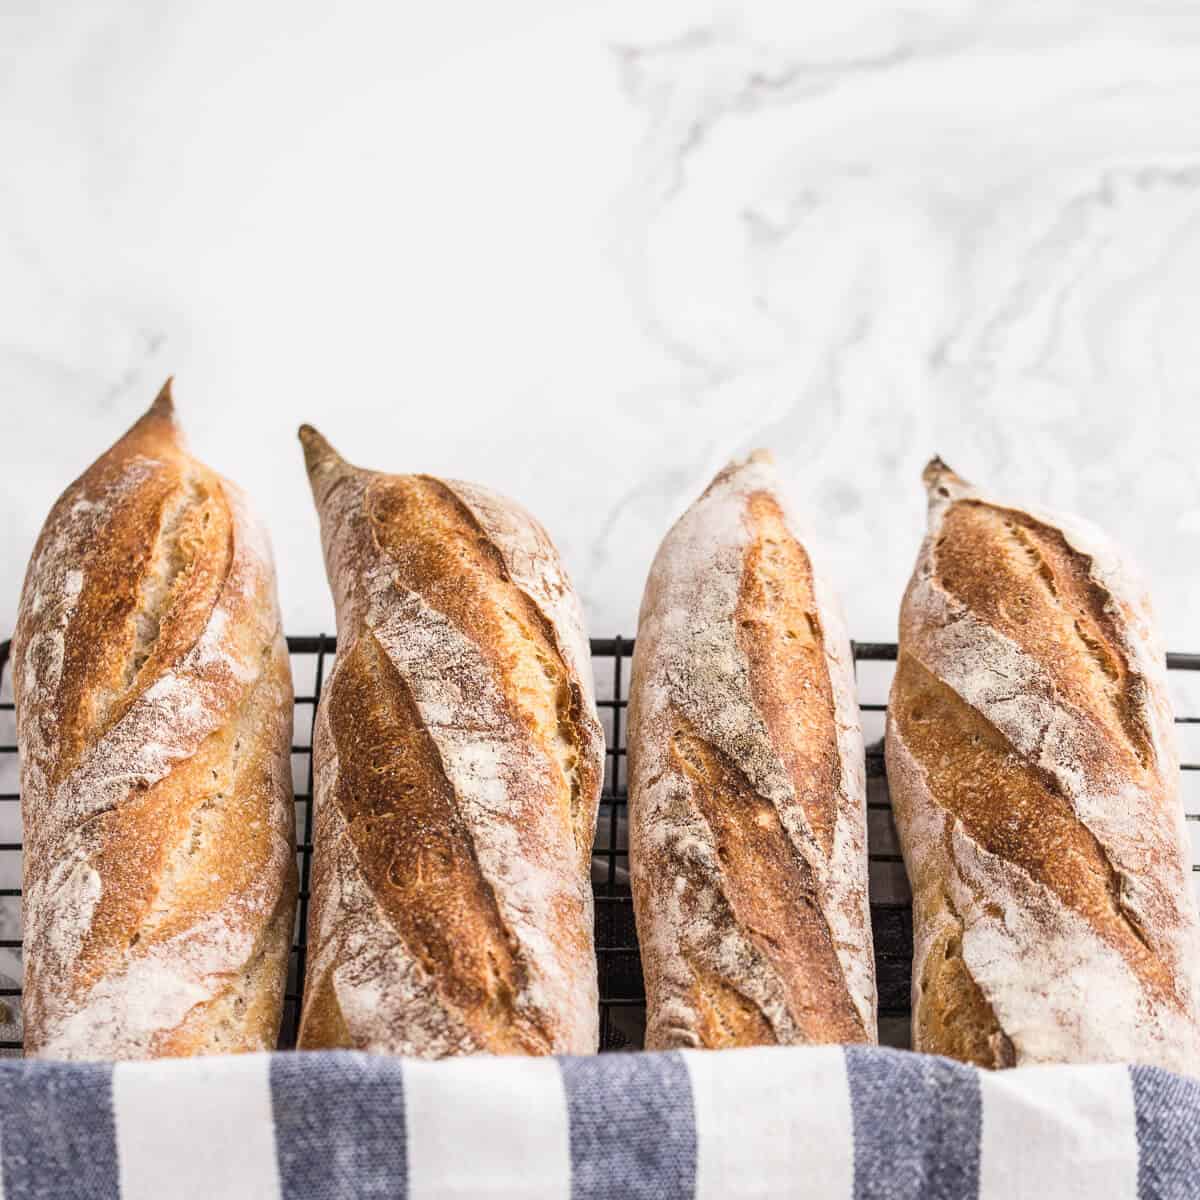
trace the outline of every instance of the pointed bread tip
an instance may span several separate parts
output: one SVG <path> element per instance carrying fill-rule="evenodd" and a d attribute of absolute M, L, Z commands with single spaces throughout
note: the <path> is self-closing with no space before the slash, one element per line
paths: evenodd
<path fill-rule="evenodd" d="M 754 466 L 762 466 L 774 470 L 775 462 L 773 452 L 764 448 L 759 448 L 752 451 L 744 457 L 730 460 L 711 480 L 698 499 L 703 499 L 745 470 Z"/>
<path fill-rule="evenodd" d="M 175 418 L 175 409 L 173 391 L 174 376 L 168 376 L 151 406 L 149 411 L 172 420 Z"/>
<path fill-rule="evenodd" d="M 929 489 L 940 483 L 947 482 L 962 485 L 966 483 L 940 456 L 935 455 L 926 465 L 922 473 L 922 480 Z"/>
<path fill-rule="evenodd" d="M 927 464 L 922 473 L 922 479 L 926 488 L 931 508 L 936 508 L 947 500 L 955 500 L 973 494 L 974 489 L 971 483 L 963 478 L 943 461 L 940 457 L 935 455 Z"/>
<path fill-rule="evenodd" d="M 297 432 L 303 448 L 307 470 L 311 474 L 324 464 L 333 465 L 342 465 L 345 460 L 319 431 L 309 424 L 302 424 Z"/>
<path fill-rule="evenodd" d="M 168 377 L 152 403 L 132 425 L 125 436 L 148 437 L 155 439 L 160 446 L 164 438 L 179 450 L 186 451 L 186 441 L 175 410 L 173 391 L 173 377 Z"/>

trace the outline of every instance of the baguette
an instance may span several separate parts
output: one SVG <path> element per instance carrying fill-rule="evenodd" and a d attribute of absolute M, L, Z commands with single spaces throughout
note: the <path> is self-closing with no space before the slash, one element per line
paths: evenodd
<path fill-rule="evenodd" d="M 901 610 L 898 664 L 889 705 L 885 755 L 894 812 L 914 896 L 913 1047 L 988 1067 L 1059 1062 L 1134 1061 L 1194 1073 L 1199 1065 L 1196 982 L 1200 947 L 1164 662 L 1145 590 L 1109 540 L 1088 524 L 994 502 L 935 459 L 926 470 L 930 524 Z"/>
<path fill-rule="evenodd" d="M 310 426 L 300 432 L 321 525 L 326 562 L 337 611 L 338 657 L 322 693 L 314 732 L 315 828 L 308 967 L 299 1044 L 302 1048 L 345 1047 L 431 1058 L 480 1052 L 525 1054 L 588 1053 L 598 1049 L 598 1007 L 590 865 L 603 763 L 603 738 L 594 710 L 590 662 L 578 601 L 544 529 L 518 506 L 475 485 L 423 476 L 382 474 L 349 466 Z"/>
<path fill-rule="evenodd" d="M 24 835 L 24 1033 L 26 1054 L 63 1059 L 125 1059 L 273 1049 L 278 1037 L 296 894 L 290 750 L 292 691 L 269 547 L 237 489 L 186 453 L 174 418 L 170 380 L 146 414 L 62 494 L 42 530 L 25 581 L 13 643 Z"/>
<path fill-rule="evenodd" d="M 837 604 L 811 560 L 782 501 L 769 455 L 761 451 L 726 468 L 668 533 L 652 565 L 641 609 L 632 673 L 629 718 L 630 858 L 637 924 L 647 993 L 647 1049 L 876 1041 L 874 968 L 868 894 L 863 746 L 854 691 L 852 654 Z"/>

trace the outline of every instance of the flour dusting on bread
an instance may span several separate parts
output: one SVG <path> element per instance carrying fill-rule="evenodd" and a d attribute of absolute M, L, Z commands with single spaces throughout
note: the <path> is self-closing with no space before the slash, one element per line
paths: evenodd
<path fill-rule="evenodd" d="M 122 1058 L 272 1047 L 277 1036 L 287 952 L 284 945 L 266 970 L 261 955 L 294 905 L 295 875 L 290 769 L 291 690 L 268 543 L 238 490 L 187 455 L 174 421 L 168 387 L 145 416 L 62 495 L 47 521 L 27 575 L 14 643 L 15 684 L 22 763 L 26 1052 L 60 1058 Z M 211 811 L 230 814 L 221 830 L 244 816 L 243 832 L 214 839 Z M 228 1020 L 224 997 L 242 987 L 245 1018 Z"/>
<path fill-rule="evenodd" d="M 597 1047 L 598 1012 L 588 865 L 604 754 L 579 603 L 544 529 L 518 506 L 474 485 L 415 476 L 388 476 L 350 466 L 313 430 L 301 431 L 321 523 L 327 566 L 338 612 L 339 656 L 323 692 L 316 747 L 313 932 L 301 1046 L 340 1044 L 426 1057 L 479 1052 L 592 1052 Z M 347 726 L 339 731 L 335 713 L 371 703 L 411 750 L 403 763 Z M 419 855 L 408 867 L 406 908 L 399 908 L 381 871 L 390 821 L 412 831 L 395 853 Z M 368 815 L 353 797 L 352 774 L 373 760 L 388 760 L 375 775 L 380 791 Z M 445 829 L 435 829 L 408 799 L 410 785 L 442 798 Z M 437 911 L 444 913 L 438 931 L 420 934 Z M 440 864 L 424 884 L 425 863 L 427 858 Z"/>
<path fill-rule="evenodd" d="M 1200 929 L 1192 893 L 1164 662 L 1145 588 L 1135 571 L 1107 538 L 1086 523 L 993 499 L 936 461 L 925 472 L 930 495 L 929 527 L 902 608 L 899 665 L 888 712 L 887 767 L 897 824 L 914 892 L 914 1046 L 995 1066 L 1036 1062 L 1139 1061 L 1190 1072 L 1200 1069 L 1197 975 Z M 980 1030 L 995 1023 L 989 1044 L 1009 1047 L 999 1059 L 981 1048 Z"/>
<path fill-rule="evenodd" d="M 797 536 L 768 457 L 760 453 L 723 471 L 667 535 L 651 569 L 639 621 L 630 706 L 631 864 L 648 997 L 648 1047 L 748 1044 L 755 1041 L 874 1040 L 875 987 L 868 907 L 863 756 L 849 645 L 835 599 Z M 801 761 L 784 750 L 802 706 L 786 694 L 763 696 L 750 653 L 768 654 L 771 638 L 811 641 L 815 653 L 802 669 L 812 673 L 787 685 L 829 694 L 803 738 Z M 761 830 L 745 847 L 746 864 L 732 863 L 733 848 L 752 824 Z M 784 626 L 807 591 L 812 594 L 798 631 Z M 747 602 L 747 588 L 761 593 L 765 617 Z M 708 780 L 718 780 L 710 812 L 705 809 Z M 773 873 L 768 877 L 761 851 L 769 845 Z"/>

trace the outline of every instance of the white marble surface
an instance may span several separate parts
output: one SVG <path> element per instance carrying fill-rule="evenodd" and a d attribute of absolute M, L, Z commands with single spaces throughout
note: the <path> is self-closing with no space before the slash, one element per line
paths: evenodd
<path fill-rule="evenodd" d="M 1200 650 L 1200 120 L 1200 6 L 1159 0 L 979 4 L 920 0 L 898 9 L 862 0 L 832 5 L 449 0 L 426 6 L 293 3 L 0 5 L 0 637 L 11 629 L 21 575 L 38 526 L 60 488 L 135 417 L 170 371 L 197 451 L 249 489 L 273 531 L 289 630 L 331 629 L 332 619 L 294 427 L 309 419 L 358 462 L 476 478 L 525 501 L 552 530 L 582 591 L 593 633 L 633 632 L 644 573 L 661 533 L 725 458 L 760 443 L 774 447 L 827 546 L 856 637 L 889 638 L 922 523 L 919 467 L 936 450 L 964 472 L 1035 501 L 1080 510 L 1110 528 L 1144 560 L 1172 646 Z"/>

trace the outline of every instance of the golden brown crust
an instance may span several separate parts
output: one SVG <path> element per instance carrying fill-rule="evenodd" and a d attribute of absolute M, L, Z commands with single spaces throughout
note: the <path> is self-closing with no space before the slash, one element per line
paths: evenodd
<path fill-rule="evenodd" d="M 773 805 L 756 792 L 738 768 L 682 722 L 670 741 L 671 768 L 688 777 L 692 798 L 711 834 L 721 871 L 721 886 L 731 916 L 781 980 L 800 1043 L 812 1044 L 868 1041 L 848 992 L 829 927 L 819 905 L 817 884 L 808 862 L 794 847 Z M 719 988 L 707 986 L 709 1008 L 728 1033 L 720 1032 L 716 1042 L 705 1041 L 706 1048 L 765 1043 L 774 1044 L 778 1040 L 762 1013 L 728 981 L 717 980 Z M 693 964 L 698 978 L 712 977 L 701 962 Z M 759 1014 L 753 1021 L 746 1016 L 752 1009 Z"/>
<path fill-rule="evenodd" d="M 1117 756 L 1116 768 L 1129 771 L 1145 764 L 1152 751 L 1142 712 L 1145 683 L 1132 668 L 1121 642 L 1117 613 L 1111 610 L 1109 596 L 1091 577 L 1091 557 L 1072 548 L 1061 531 L 1018 510 L 995 506 L 976 499 L 964 499 L 948 507 L 934 554 L 936 576 L 947 593 L 1043 663 L 1059 697 L 1090 715 L 1105 734 L 1097 740 L 1096 752 Z"/>
<path fill-rule="evenodd" d="M 746 1047 L 777 1044 L 777 1039 L 771 1023 L 760 1007 L 725 980 L 693 963 L 694 980 L 687 1002 L 694 1011 L 699 1046 L 712 1049 Z"/>
<path fill-rule="evenodd" d="M 962 959 L 961 924 L 956 913 L 950 912 L 946 923 L 925 954 L 920 969 L 921 985 L 913 1015 L 913 1029 L 919 1031 L 919 1041 L 924 1053 L 937 1054 L 989 1068 L 1004 1068 L 1016 1065 L 1015 1052 L 1011 1041 L 1001 1028 L 994 1010 Z"/>
<path fill-rule="evenodd" d="M 666 538 L 646 584 L 629 701 L 631 868 L 648 1001 L 647 1048 L 874 1041 L 873 963 L 866 898 L 865 818 L 858 729 L 849 674 L 849 649 L 828 598 L 819 592 L 807 553 L 791 528 L 762 455 L 724 469 Z"/>
<path fill-rule="evenodd" d="M 942 807 L 970 838 L 991 855 L 1015 865 L 1083 919 L 1123 957 L 1148 990 L 1164 1001 L 1180 1004 L 1169 968 L 1147 947 L 1140 929 L 1120 904 L 1120 881 L 1096 836 L 1079 818 L 1047 772 L 1024 761 L 1000 732 L 907 653 L 900 656 L 896 679 L 896 720 L 910 752 Z M 905 822 L 907 799 L 897 801 L 897 813 Z"/>
<path fill-rule="evenodd" d="M 163 468 L 148 475 L 95 531 L 88 562 L 88 586 L 81 592 L 73 624 L 79 635 L 67 642 L 60 696 L 62 743 L 54 778 L 63 779 L 75 765 L 85 744 L 116 724 L 166 664 L 196 642 L 206 623 L 229 569 L 231 519 L 218 476 L 200 464 L 192 464 L 177 444 L 168 410 L 160 399 L 122 441 L 120 453 L 104 455 L 84 476 L 85 488 L 99 490 L 119 485 L 131 459 L 162 460 Z M 164 551 L 172 581 L 170 600 L 160 620 L 140 605 L 146 578 L 169 530 L 170 547 Z"/>
<path fill-rule="evenodd" d="M 311 971 L 307 972 L 304 996 L 304 1012 L 301 1036 L 298 1048 L 343 1049 L 357 1049 L 356 1042 L 349 1029 L 338 1002 L 334 984 L 332 966 L 317 974 Z"/>
<path fill-rule="evenodd" d="M 420 476 L 389 476 L 350 467 L 313 431 L 302 431 L 325 540 L 331 582 L 338 604 L 339 659 L 323 694 L 316 741 L 317 813 L 308 985 L 300 1036 L 301 1046 L 349 1045 L 433 1057 L 462 1052 L 531 1053 L 595 1050 L 596 1020 L 589 870 L 603 749 L 592 703 L 576 603 L 544 530 L 514 506 L 466 485 Z"/>
<path fill-rule="evenodd" d="M 339 806 L 361 870 L 375 883 L 374 892 L 381 911 L 435 984 L 444 1004 L 456 1010 L 475 1038 L 495 1052 L 545 1053 L 551 1040 L 541 1029 L 528 1029 L 515 1013 L 515 997 L 524 981 L 524 967 L 509 937 L 495 898 L 480 870 L 469 829 L 456 807 L 454 792 L 406 684 L 370 633 L 359 638 L 350 651 L 330 696 L 329 717 L 341 770 L 331 800 Z"/>
<path fill-rule="evenodd" d="M 747 657 L 753 698 L 789 775 L 813 833 L 826 857 L 831 854 L 839 806 L 839 752 L 833 691 L 813 586 L 812 567 L 805 549 L 788 529 L 786 518 L 776 498 L 768 491 L 756 491 L 746 498 L 746 520 L 752 532 L 744 564 L 736 617 L 739 645 Z"/>
<path fill-rule="evenodd" d="M 26 984 L 24 1008 L 27 1053 L 65 1057 L 140 1057 L 273 1048 L 278 1032 L 295 890 L 290 774 L 291 686 L 268 549 L 234 488 L 185 452 L 175 426 L 168 384 L 147 414 L 65 492 L 46 522 L 27 576 L 14 644 L 14 676 L 23 763 Z"/>
<path fill-rule="evenodd" d="M 1189 1070 L 1197 1060 L 1196 980 L 1197 920 L 1188 885 L 1169 711 L 1146 600 L 1099 534 L 985 499 L 938 462 L 925 475 L 931 494 L 930 529 L 901 610 L 899 660 L 889 707 L 887 754 L 893 808 L 914 892 L 914 1047 L 993 1067 L 1032 1062 L 1129 1058 Z"/>
<path fill-rule="evenodd" d="M 428 476 L 375 478 L 368 489 L 367 506 L 375 546 L 397 564 L 393 582 L 423 596 L 471 639 L 503 687 L 507 721 L 539 738 L 547 777 L 535 781 L 539 794 L 526 799 L 528 805 L 559 804 L 564 822 L 572 827 L 582 863 L 591 863 L 595 815 L 586 799 L 599 792 L 601 767 L 593 756 L 581 754 L 583 694 L 558 645 L 554 627 L 533 599 L 513 582 L 500 551 L 465 505 L 446 484 Z M 565 746 L 566 760 L 559 763 L 559 741 Z"/>

